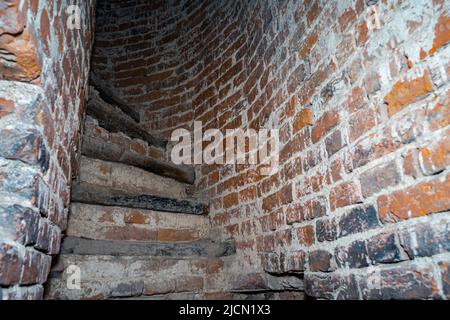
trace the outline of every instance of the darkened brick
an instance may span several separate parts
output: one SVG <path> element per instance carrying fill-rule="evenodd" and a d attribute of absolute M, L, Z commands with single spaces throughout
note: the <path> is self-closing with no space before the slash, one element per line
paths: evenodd
<path fill-rule="evenodd" d="M 394 233 L 384 233 L 375 236 L 367 240 L 367 246 L 368 254 L 370 259 L 373 264 L 380 263 L 393 263 L 408 259 L 406 255 L 402 250 L 397 235 Z"/>
<path fill-rule="evenodd" d="M 316 237 L 319 242 L 328 241 L 333 241 L 337 239 L 337 230 L 336 223 L 334 219 L 324 219 L 322 220 L 317 220 L 316 223 Z"/>
<path fill-rule="evenodd" d="M 342 136 L 341 130 L 337 130 L 334 132 L 329 136 L 325 139 L 325 144 L 328 155 L 330 157 L 341 149 L 345 146 L 345 142 Z"/>
<path fill-rule="evenodd" d="M 439 219 L 430 222 L 418 223 L 408 228 L 400 233 L 401 237 L 401 243 L 410 258 L 419 257 L 433 256 L 433 255 L 445 252 L 450 252 L 450 220 L 445 218 Z"/>
<path fill-rule="evenodd" d="M 444 294 L 447 299 L 450 299 L 450 261 L 446 260 L 448 261 L 439 261 L 438 264 L 440 269 L 442 285 Z"/>
<path fill-rule="evenodd" d="M 0 230 L 4 238 L 7 237 L 12 240 L 25 245 L 35 244 L 37 237 L 38 227 L 40 216 L 30 209 L 17 205 L 6 207 L 0 205 Z"/>
<path fill-rule="evenodd" d="M 284 255 L 284 271 L 287 272 L 303 272 L 305 267 L 305 265 L 306 253 L 301 250 L 297 250 L 299 251 L 287 252 Z"/>
<path fill-rule="evenodd" d="M 23 269 L 20 281 L 21 284 L 26 285 L 34 284 L 38 283 L 43 284 L 47 280 L 47 276 L 50 270 L 52 258 L 51 257 L 35 250 L 31 249 L 27 249 L 25 252 L 24 263 Z"/>
<path fill-rule="evenodd" d="M 379 221 L 377 215 L 376 208 L 372 205 L 364 207 L 357 207 L 346 213 L 343 216 L 339 218 L 339 237 L 345 236 L 347 235 L 365 231 L 379 226 Z"/>
<path fill-rule="evenodd" d="M 367 197 L 373 194 L 377 193 L 386 188 L 398 184 L 401 180 L 400 174 L 398 169 L 394 161 L 375 167 L 364 172 L 361 176 L 361 188 L 363 196 Z"/>
<path fill-rule="evenodd" d="M 9 129 L 2 129 L 0 133 L 2 137 L 0 141 L 0 156 L 12 160 L 19 160 L 29 164 L 40 164 L 44 168 L 48 167 L 47 163 L 48 161 L 47 151 L 39 132 L 35 130 Z"/>
<path fill-rule="evenodd" d="M 345 275 L 335 272 L 333 273 L 309 273 L 305 274 L 305 291 L 309 296 L 322 299 L 351 299 L 349 300 L 359 299 L 360 294 L 359 293 L 357 280 L 354 275 Z"/>
<path fill-rule="evenodd" d="M 309 270 L 313 272 L 319 271 L 324 272 L 329 272 L 334 270 L 335 268 L 335 264 L 333 260 L 333 256 L 330 252 L 323 250 L 316 250 L 309 253 L 309 257 L 308 261 L 309 265 Z"/>
<path fill-rule="evenodd" d="M 365 241 L 358 240 L 351 243 L 347 246 L 340 246 L 335 249 L 335 254 L 337 265 L 342 268 L 342 267 L 357 268 L 367 267 L 369 265 L 368 261 L 367 252 Z"/>
<path fill-rule="evenodd" d="M 18 249 L 14 246 L 9 244 L 4 243 L 0 243 L 0 286 L 8 286 L 18 284 L 20 280 L 21 273 L 23 260 Z"/>
<path fill-rule="evenodd" d="M 438 289 L 437 281 L 432 264 L 417 264 L 414 262 L 405 262 L 401 264 L 390 266 L 384 266 L 377 270 L 372 271 L 371 273 L 363 276 L 359 279 L 359 284 L 363 299 L 400 299 L 404 300 L 413 299 L 429 299 L 438 297 Z"/>

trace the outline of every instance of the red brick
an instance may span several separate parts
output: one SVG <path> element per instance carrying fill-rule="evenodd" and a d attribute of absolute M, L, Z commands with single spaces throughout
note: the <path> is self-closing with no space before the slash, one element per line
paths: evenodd
<path fill-rule="evenodd" d="M 450 207 L 450 180 L 448 175 L 444 177 L 437 177 L 433 180 L 429 182 L 423 182 L 403 190 L 396 191 L 387 195 L 380 196 L 378 199 L 378 205 L 380 218 L 384 221 L 403 220 L 427 215 L 429 214 L 448 210 Z"/>
<path fill-rule="evenodd" d="M 304 108 L 297 114 L 294 120 L 293 125 L 293 133 L 295 134 L 303 128 L 309 125 L 313 125 L 313 114 L 312 110 L 308 108 Z"/>
<path fill-rule="evenodd" d="M 429 54 L 434 54 L 439 48 L 443 46 L 448 42 L 450 41 L 450 17 L 444 14 L 439 17 L 439 18 L 436 24 L 435 29 L 435 35 L 432 48 L 429 50 Z"/>
<path fill-rule="evenodd" d="M 301 245 L 308 247 L 314 244 L 314 227 L 311 225 L 307 225 L 309 226 L 300 227 L 296 229 L 297 236 L 300 244 Z"/>
<path fill-rule="evenodd" d="M 331 210 L 333 211 L 338 208 L 358 203 L 362 201 L 361 193 L 359 187 L 355 183 L 351 182 L 345 182 L 336 186 L 331 190 L 329 198 Z"/>
<path fill-rule="evenodd" d="M 23 31 L 26 21 L 26 17 L 27 3 L 20 8 L 19 5 L 21 0 L 5 0 L 3 5 L 0 9 L 0 36 L 5 33 L 11 34 L 13 35 L 18 34 Z"/>
<path fill-rule="evenodd" d="M 447 133 L 444 132 L 442 140 L 429 147 L 423 147 L 419 148 L 419 157 L 421 165 L 422 170 L 425 175 L 431 175 L 439 172 L 445 169 L 450 163 L 450 135 L 447 129 Z"/>
<path fill-rule="evenodd" d="M 311 137 L 313 143 L 316 143 L 334 127 L 338 125 L 340 120 L 339 115 L 336 111 L 332 110 L 324 113 L 321 118 L 317 120 L 315 125 L 312 130 Z"/>
<path fill-rule="evenodd" d="M 433 90 L 433 86 L 430 77 L 429 71 L 427 69 L 422 76 L 412 80 L 408 80 L 400 81 L 395 84 L 390 92 L 386 95 L 384 99 L 388 106 L 388 110 L 389 116 L 393 116 L 394 114 L 398 112 L 406 106 L 416 101 L 425 95 Z"/>
<path fill-rule="evenodd" d="M 262 207 L 264 211 L 268 212 L 282 205 L 288 204 L 288 203 L 292 202 L 292 185 L 290 184 L 278 191 L 263 199 Z"/>
<path fill-rule="evenodd" d="M 223 204 L 225 209 L 231 208 L 239 203 L 238 193 L 236 192 L 234 192 L 224 197 Z"/>
<path fill-rule="evenodd" d="M 372 109 L 366 108 L 359 111 L 353 115 L 349 122 L 349 142 L 353 142 L 363 135 L 365 133 L 374 127 L 377 123 L 376 114 Z"/>

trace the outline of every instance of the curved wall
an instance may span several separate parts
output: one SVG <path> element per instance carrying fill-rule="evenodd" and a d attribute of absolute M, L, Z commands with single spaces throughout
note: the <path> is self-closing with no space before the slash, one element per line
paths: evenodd
<path fill-rule="evenodd" d="M 449 95 L 449 4 L 444 1 L 317 1 L 172 1 L 168 2 L 116 1 L 100 2 L 94 70 L 110 81 L 129 102 L 140 108 L 143 122 L 148 128 L 169 136 L 173 128 L 191 127 L 194 120 L 203 121 L 203 128 L 275 128 L 280 130 L 280 170 L 273 176 L 262 176 L 256 167 L 241 165 L 200 165 L 198 188 L 211 199 L 212 234 L 217 237 L 236 239 L 238 255 L 210 262 L 207 292 L 215 298 L 217 293 L 246 291 L 281 292 L 283 297 L 300 297 L 294 291 L 301 290 L 303 277 L 307 294 L 322 298 L 433 298 L 449 296 L 449 242 L 448 115 L 445 110 Z"/>

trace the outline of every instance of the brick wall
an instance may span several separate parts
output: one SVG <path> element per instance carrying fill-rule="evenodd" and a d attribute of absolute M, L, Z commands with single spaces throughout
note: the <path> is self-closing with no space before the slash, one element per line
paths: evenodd
<path fill-rule="evenodd" d="M 93 29 L 94 1 L 71 1 L 5 0 L 0 6 L 0 220 L 0 299 L 41 299 L 43 294 L 42 284 L 46 281 L 53 256 L 59 252 L 61 233 L 65 230 L 72 175 L 76 174 L 76 156 L 80 139 L 80 126 L 84 116 L 85 93 L 89 68 Z M 81 29 L 69 29 L 67 22 L 69 15 L 66 11 L 72 4 L 79 5 L 81 21 Z"/>
<path fill-rule="evenodd" d="M 449 298 L 449 148 L 449 115 L 448 110 L 450 61 L 449 32 L 450 5 L 445 1 L 365 1 L 361 0 L 315 1 L 179 1 L 168 2 L 118 1 L 100 2 L 98 34 L 93 69 L 117 88 L 123 97 L 140 108 L 142 120 L 148 128 L 169 135 L 174 128 L 191 127 L 194 120 L 202 121 L 205 128 L 275 128 L 281 131 L 280 171 L 272 176 L 262 176 L 256 167 L 244 166 L 200 166 L 198 188 L 211 198 L 212 234 L 219 238 L 236 238 L 238 255 L 211 262 L 206 290 L 216 298 L 216 292 L 301 289 L 298 279 L 304 277 L 307 295 L 322 298 Z"/>

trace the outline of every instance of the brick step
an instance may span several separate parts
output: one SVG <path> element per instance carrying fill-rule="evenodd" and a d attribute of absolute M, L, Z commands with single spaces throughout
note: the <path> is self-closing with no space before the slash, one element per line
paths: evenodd
<path fill-rule="evenodd" d="M 207 266 L 207 258 L 187 259 L 178 259 L 163 257 L 133 256 L 89 255 L 73 255 L 61 254 L 51 273 L 45 288 L 45 299 L 69 299 L 73 300 L 84 299 L 104 299 L 133 297 L 156 296 L 180 292 L 185 293 L 200 293 L 203 289 L 205 281 L 204 277 Z M 69 289 L 67 284 L 73 277 L 74 265 L 80 269 L 80 289 Z"/>
<path fill-rule="evenodd" d="M 111 162 L 82 156 L 80 159 L 80 167 L 77 182 L 84 183 L 109 188 L 130 195 L 150 194 L 156 196 L 173 198 L 177 199 L 181 199 L 193 196 L 192 186 L 175 180 L 146 171 L 137 167 L 115 162 Z"/>
<path fill-rule="evenodd" d="M 71 203 L 68 227 L 65 235 L 100 240 L 127 240 L 150 241 L 167 241 L 174 242 L 199 240 L 207 237 L 210 222 L 207 216 L 201 215 L 182 215 L 174 213 L 161 212 L 149 210 L 94 205 L 79 203 Z"/>
<path fill-rule="evenodd" d="M 205 294 L 201 292 L 196 291 L 194 292 L 173 292 L 161 293 L 149 296 L 145 295 L 130 297 L 112 297 L 107 300 L 152 300 L 150 301 L 159 300 L 205 300 Z"/>
<path fill-rule="evenodd" d="M 86 156 L 107 161 L 123 163 L 166 177 L 188 184 L 193 184 L 195 181 L 195 171 L 193 166 L 178 165 L 166 160 L 165 149 L 155 148 L 149 145 L 122 135 L 111 133 L 99 127 L 97 121 L 87 116 L 81 152 Z"/>
<path fill-rule="evenodd" d="M 95 240 L 69 236 L 63 239 L 61 247 L 61 254 L 90 255 L 132 256 L 172 257 L 181 259 L 188 258 L 210 257 L 215 258 L 233 255 L 236 249 L 233 241 L 229 241 L 215 242 L 207 239 L 188 242 L 178 242 L 174 243 L 170 242 L 131 241 L 111 240 Z"/>
<path fill-rule="evenodd" d="M 102 186 L 86 183 L 74 182 L 71 196 L 72 202 L 108 206 L 115 206 L 140 209 L 153 210 L 163 212 L 167 212 L 183 214 L 203 215 L 208 213 L 208 206 L 195 199 L 190 198 L 180 199 L 176 199 L 167 197 L 157 196 L 150 194 L 134 194 L 125 191 L 117 190 Z"/>
<path fill-rule="evenodd" d="M 89 93 L 89 100 L 87 104 L 86 114 L 97 119 L 99 124 L 108 131 L 113 132 L 121 132 L 132 138 L 136 138 L 145 141 L 154 146 L 165 148 L 167 141 L 147 131 L 131 116 L 127 114 L 116 105 L 112 105 L 104 101 L 100 95 L 92 86 Z"/>

